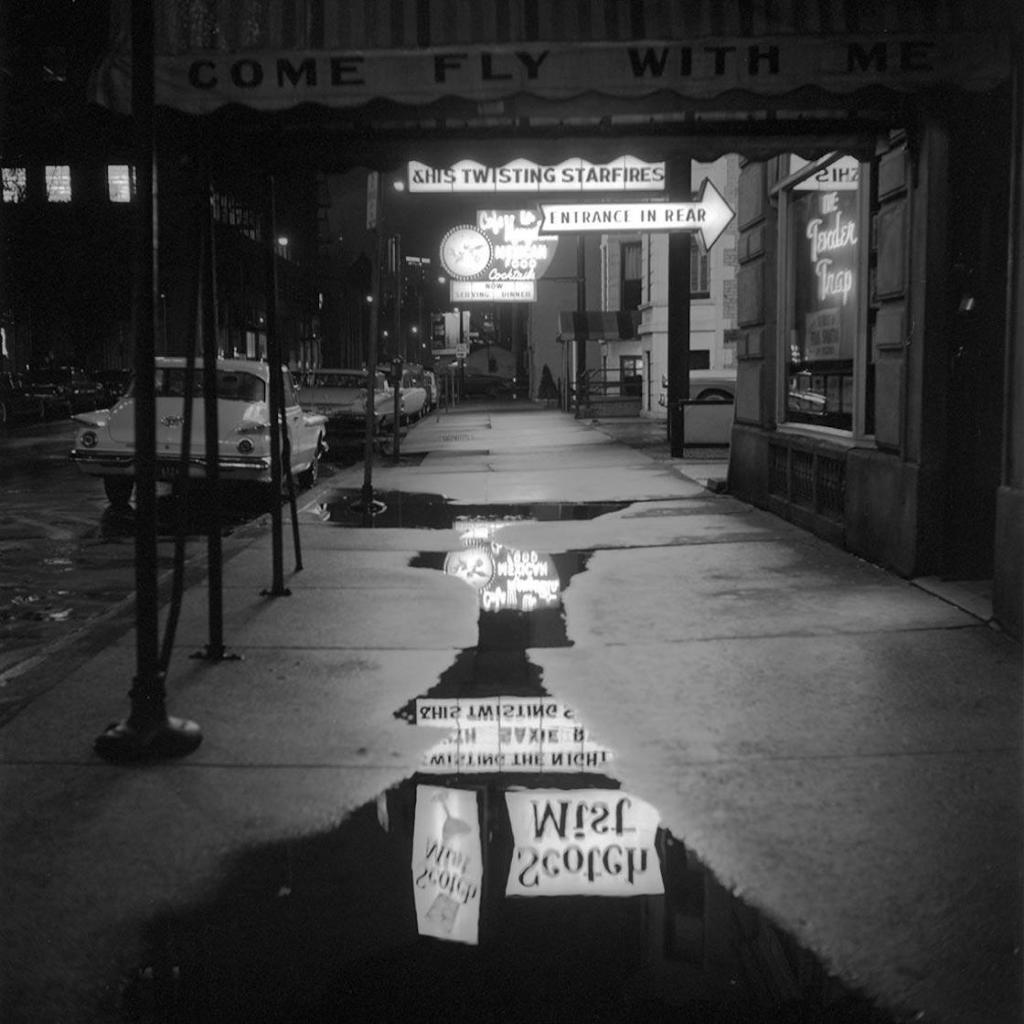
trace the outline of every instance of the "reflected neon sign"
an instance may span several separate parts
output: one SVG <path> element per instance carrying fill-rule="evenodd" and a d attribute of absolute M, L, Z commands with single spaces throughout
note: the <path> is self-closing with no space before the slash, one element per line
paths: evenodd
<path fill-rule="evenodd" d="M 505 895 L 530 896 L 592 895 L 619 896 L 662 894 L 664 889 L 655 843 L 659 817 L 655 807 L 630 794 L 614 790 L 533 790 L 506 792 L 505 796 L 515 845 Z"/>
<path fill-rule="evenodd" d="M 516 697 L 501 696 L 484 698 L 420 698 L 416 700 L 416 725 L 450 730 L 443 740 L 424 753 L 419 771 L 436 774 L 542 772 L 604 772 L 614 759 L 612 751 L 599 742 L 576 718 L 574 710 L 561 702 L 547 697 Z"/>
<path fill-rule="evenodd" d="M 484 530 L 474 527 L 463 533 L 464 548 L 447 553 L 443 568 L 445 573 L 461 580 L 478 591 L 480 607 L 486 611 L 516 610 L 529 611 L 555 606 L 559 602 L 561 586 L 556 565 L 550 556 L 534 550 L 519 550 L 506 547 L 493 539 L 497 524 L 488 524 Z"/>

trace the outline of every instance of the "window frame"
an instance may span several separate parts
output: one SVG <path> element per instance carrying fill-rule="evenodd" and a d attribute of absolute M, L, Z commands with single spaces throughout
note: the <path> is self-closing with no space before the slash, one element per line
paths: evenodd
<path fill-rule="evenodd" d="M 691 237 L 690 272 L 690 292 L 691 300 L 709 300 L 711 296 L 711 270 L 710 253 L 697 238 L 695 233 Z M 699 287 L 703 283 L 704 287 Z"/>
<path fill-rule="evenodd" d="M 625 239 L 620 242 L 619 249 L 620 268 L 619 273 L 619 310 L 637 310 L 643 305 L 643 239 Z M 636 276 L 627 277 L 627 249 L 631 254 L 635 252 Z M 626 290 L 627 281 L 635 293 L 636 303 L 626 306 Z"/>
<path fill-rule="evenodd" d="M 12 166 L 4 165 L 0 174 L 2 174 L 2 203 L 11 205 L 23 203 L 27 200 L 28 178 L 26 166 Z"/>
<path fill-rule="evenodd" d="M 137 193 L 136 169 L 133 163 L 108 163 L 106 167 L 107 183 L 107 197 L 109 204 L 117 206 L 130 205 L 136 201 Z M 124 170 L 127 183 L 127 198 L 121 198 L 112 194 L 115 184 L 119 185 L 121 180 L 119 177 L 116 182 L 113 176 L 115 169 L 120 172 Z"/>
<path fill-rule="evenodd" d="M 775 421 L 779 430 L 828 437 L 853 445 L 874 438 L 866 429 L 868 345 L 870 287 L 872 163 L 857 158 L 859 173 L 857 205 L 858 251 L 856 263 L 860 284 L 856 301 L 853 355 L 853 406 L 850 429 L 790 420 L 787 406 L 790 333 L 796 329 L 794 262 L 795 244 L 791 234 L 791 210 L 795 186 L 847 154 L 840 151 L 833 151 L 780 178 L 771 191 L 778 205 L 777 334 L 775 389 Z M 792 159 L 793 154 L 786 154 L 786 160 Z"/>
<path fill-rule="evenodd" d="M 44 180 L 46 203 L 56 205 L 68 205 L 73 201 L 74 195 L 71 168 L 70 164 L 45 164 L 44 169 Z"/>

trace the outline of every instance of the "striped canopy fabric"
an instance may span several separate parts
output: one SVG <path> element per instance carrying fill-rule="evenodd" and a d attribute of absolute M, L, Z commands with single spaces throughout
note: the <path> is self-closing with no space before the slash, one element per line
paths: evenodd
<path fill-rule="evenodd" d="M 584 96 L 632 99 L 663 95 L 671 102 L 706 102 L 723 98 L 798 97 L 804 89 L 815 93 L 807 102 L 879 88 L 901 94 L 933 89 L 989 90 L 1010 76 L 1012 38 L 1019 36 L 1024 6 L 1013 0 L 639 0 L 205 0 L 155 0 L 156 103 L 191 113 L 206 113 L 234 103 L 262 111 L 284 111 L 307 104 L 351 109 L 382 101 L 418 107 L 448 99 L 489 104 L 517 97 L 565 101 Z M 111 50 L 94 77 L 94 98 L 116 107 L 130 104 L 130 0 L 114 0 Z"/>
<path fill-rule="evenodd" d="M 503 0 L 207 0 L 169 0 L 158 4 L 157 47 L 162 52 L 273 50 L 378 50 L 544 42 L 576 44 L 652 40 L 752 39 L 776 36 L 824 37 L 832 35 L 915 36 L 956 33 L 1005 33 L 1014 19 L 1020 20 L 1019 4 L 997 0 L 767 0 Z"/>

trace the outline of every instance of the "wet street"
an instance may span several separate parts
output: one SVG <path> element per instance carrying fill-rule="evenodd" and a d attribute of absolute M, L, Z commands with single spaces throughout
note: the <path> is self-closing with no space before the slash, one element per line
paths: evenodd
<path fill-rule="evenodd" d="M 69 658 L 105 639 L 104 623 L 127 609 L 135 589 L 134 510 L 113 508 L 105 497 L 101 481 L 80 472 L 67 457 L 74 438 L 74 421 L 63 420 L 0 428 L 0 566 L 0 724 L 50 684 L 34 669 L 45 654 L 63 648 Z M 182 523 L 168 484 L 158 484 L 158 563 L 165 586 L 174 563 L 177 538 L 180 530 L 186 560 L 201 560 L 205 549 L 206 505 L 197 491 Z M 254 493 L 224 492 L 218 510 L 223 537 L 265 514 L 265 507 Z M 355 452 L 339 450 L 322 468 L 325 480 L 339 467 L 355 462 Z"/>
<path fill-rule="evenodd" d="M 297 502 L 304 568 L 296 572 L 285 522 L 287 596 L 267 595 L 270 534 L 262 513 L 231 526 L 224 592 L 225 639 L 237 658 L 213 664 L 190 657 L 205 641 L 208 592 L 199 579 L 188 587 L 168 681 L 169 710 L 201 725 L 203 745 L 181 761 L 111 766 L 90 747 L 104 723 L 122 713 L 134 654 L 131 628 L 83 653 L 73 674 L 46 659 L 49 684 L 4 724 L 0 815 L 10 957 L 0 991 L 15 1020 L 106 1022 L 712 1022 L 716 1024 L 884 1024 L 920 1021 L 1008 1024 L 1019 1016 L 1019 647 L 959 610 L 768 515 L 708 489 L 672 465 L 559 412 L 478 406 L 424 420 L 408 432 L 400 459 L 375 465 L 373 519 L 362 516 L 362 465 L 342 460 Z M 91 484 L 77 492 L 82 524 L 69 550 L 131 549 L 105 532 L 105 501 Z"/>

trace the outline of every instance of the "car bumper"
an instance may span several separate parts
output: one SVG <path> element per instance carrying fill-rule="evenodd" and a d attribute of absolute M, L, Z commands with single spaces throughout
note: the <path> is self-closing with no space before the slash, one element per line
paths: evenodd
<path fill-rule="evenodd" d="M 69 457 L 85 473 L 96 476 L 135 476 L 135 457 L 131 454 L 113 453 L 79 449 L 72 449 Z M 219 477 L 225 481 L 266 483 L 271 481 L 271 459 L 265 456 L 234 457 L 219 459 L 217 466 Z M 156 457 L 156 479 L 167 480 L 176 478 L 181 473 L 181 459 L 176 457 L 168 458 Z M 187 469 L 189 478 L 203 478 L 207 476 L 207 459 L 200 457 L 191 457 Z"/>

